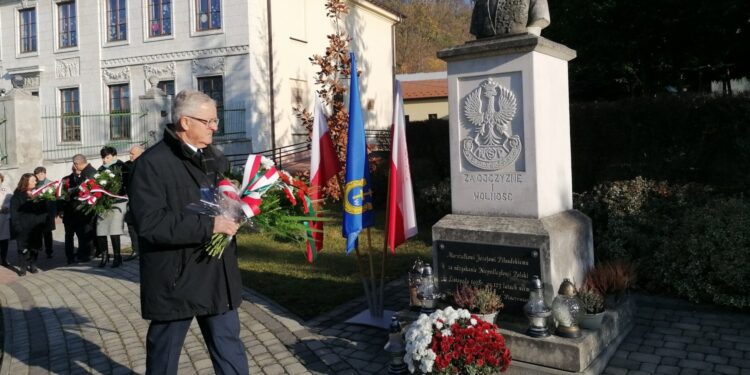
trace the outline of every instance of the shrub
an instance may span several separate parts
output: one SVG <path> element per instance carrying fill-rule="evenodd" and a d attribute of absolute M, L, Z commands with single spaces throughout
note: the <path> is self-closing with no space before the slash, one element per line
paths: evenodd
<path fill-rule="evenodd" d="M 466 284 L 460 284 L 453 295 L 454 303 L 456 307 L 468 310 L 473 313 L 486 314 L 494 313 L 500 311 L 504 306 L 500 297 L 492 287 L 488 285 L 481 287 L 477 287 Z"/>
<path fill-rule="evenodd" d="M 636 277 L 636 267 L 634 263 L 627 261 L 620 260 L 614 261 L 600 262 L 588 271 L 583 284 L 585 290 L 592 290 L 602 295 L 623 293 L 634 285 Z"/>
<path fill-rule="evenodd" d="M 575 196 L 576 207 L 591 217 L 594 234 L 595 257 L 599 263 L 597 269 L 603 266 L 601 262 L 621 261 L 637 263 L 639 278 L 637 286 L 656 293 L 674 293 L 695 302 L 707 302 L 742 308 L 750 308 L 750 298 L 746 292 L 750 287 L 750 204 L 743 198 L 721 196 L 712 188 L 698 184 L 672 184 L 639 178 L 628 181 L 620 181 L 599 185 L 589 192 Z M 612 284 L 606 275 L 599 280 L 594 272 L 586 282 L 606 293 L 612 293 Z M 626 278 L 614 289 L 622 289 L 633 282 Z M 612 275 L 628 271 L 624 269 L 609 271 Z"/>
<path fill-rule="evenodd" d="M 750 202 L 741 198 L 718 198 L 688 212 L 684 212 L 679 219 L 670 240 L 665 241 L 655 254 L 653 264 L 649 269 L 655 276 L 653 287 L 665 286 L 695 302 L 712 302 L 717 304 L 745 308 L 750 307 L 750 232 Z"/>
<path fill-rule="evenodd" d="M 604 311 L 604 298 L 602 294 L 596 290 L 590 288 L 582 287 L 578 293 L 578 297 L 581 302 L 582 307 L 584 308 L 587 314 L 596 314 L 600 313 Z"/>

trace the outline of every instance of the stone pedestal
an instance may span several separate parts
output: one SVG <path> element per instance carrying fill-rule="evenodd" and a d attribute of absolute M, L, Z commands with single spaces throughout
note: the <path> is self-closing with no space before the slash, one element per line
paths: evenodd
<path fill-rule="evenodd" d="M 14 88 L 7 95 L 0 97 L 0 110 L 5 121 L 6 131 L 5 145 L 7 145 L 7 158 L 4 164 L 8 166 L 1 169 L 6 175 L 6 186 L 14 186 L 20 176 L 24 173 L 31 173 L 35 167 L 42 165 L 43 157 L 43 136 L 39 103 L 39 98 L 22 89 Z"/>
<path fill-rule="evenodd" d="M 580 284 L 589 265 L 593 264 L 593 243 L 590 219 L 578 211 L 570 210 L 540 219 L 467 215 L 447 215 L 433 227 L 433 255 L 434 265 L 441 290 L 451 292 L 462 282 L 491 284 L 502 296 L 506 312 L 522 316 L 522 308 L 529 296 L 528 284 L 532 275 L 539 275 L 543 282 L 545 301 L 550 305 L 563 278 L 569 278 L 575 283 Z"/>
<path fill-rule="evenodd" d="M 163 132 L 167 124 L 171 122 L 171 114 L 172 104 L 171 97 L 159 88 L 153 86 L 143 95 L 138 97 L 141 106 L 140 110 L 148 116 L 145 123 L 149 124 L 154 127 L 146 130 L 147 134 L 135 135 L 149 143 L 154 143 L 162 138 Z"/>

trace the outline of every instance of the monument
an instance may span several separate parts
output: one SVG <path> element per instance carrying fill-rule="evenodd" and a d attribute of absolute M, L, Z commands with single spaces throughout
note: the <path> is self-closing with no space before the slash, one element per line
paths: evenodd
<path fill-rule="evenodd" d="M 452 213 L 440 220 L 433 228 L 433 262 L 440 289 L 448 293 L 461 283 L 492 285 L 502 295 L 506 314 L 522 315 L 522 308 L 529 296 L 528 283 L 535 274 L 542 279 L 545 301 L 550 305 L 562 281 L 567 277 L 579 286 L 594 262 L 591 220 L 583 214 L 573 209 L 568 88 L 568 62 L 577 56 L 574 50 L 541 37 L 541 30 L 551 23 L 546 0 L 482 0 L 475 2 L 471 30 L 478 39 L 438 52 L 438 57 L 447 62 L 448 75 Z M 576 342 L 557 338 L 542 340 L 511 332 L 503 334 L 518 350 L 513 353 L 515 363 L 525 363 L 522 373 L 590 372 L 600 365 L 594 359 L 608 357 L 600 355 L 608 344 L 616 348 L 624 328 L 629 327 L 631 316 L 612 317 L 606 338 L 586 336 Z"/>

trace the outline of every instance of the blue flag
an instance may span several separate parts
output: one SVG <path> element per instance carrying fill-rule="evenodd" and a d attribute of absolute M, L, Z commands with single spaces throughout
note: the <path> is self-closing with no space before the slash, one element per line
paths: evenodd
<path fill-rule="evenodd" d="M 374 217 L 372 201 L 372 193 L 370 187 L 370 177 L 363 118 L 359 90 L 356 63 L 356 57 L 350 52 L 351 62 L 348 139 L 344 196 L 343 236 L 347 238 L 347 254 L 356 247 L 359 232 L 364 228 L 374 225 Z"/>

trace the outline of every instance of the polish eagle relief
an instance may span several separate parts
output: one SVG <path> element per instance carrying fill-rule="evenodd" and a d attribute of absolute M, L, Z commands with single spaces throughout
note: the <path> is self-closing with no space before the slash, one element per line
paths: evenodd
<path fill-rule="evenodd" d="M 462 142 L 462 152 L 466 160 L 473 166 L 483 170 L 496 171 L 504 168 L 514 163 L 518 158 L 522 149 L 521 138 L 517 135 L 511 135 L 511 122 L 517 113 L 517 101 L 515 95 L 509 90 L 490 78 L 486 80 L 465 97 L 463 109 L 465 117 L 471 125 L 466 126 L 473 129 L 474 137 L 467 137 Z"/>

